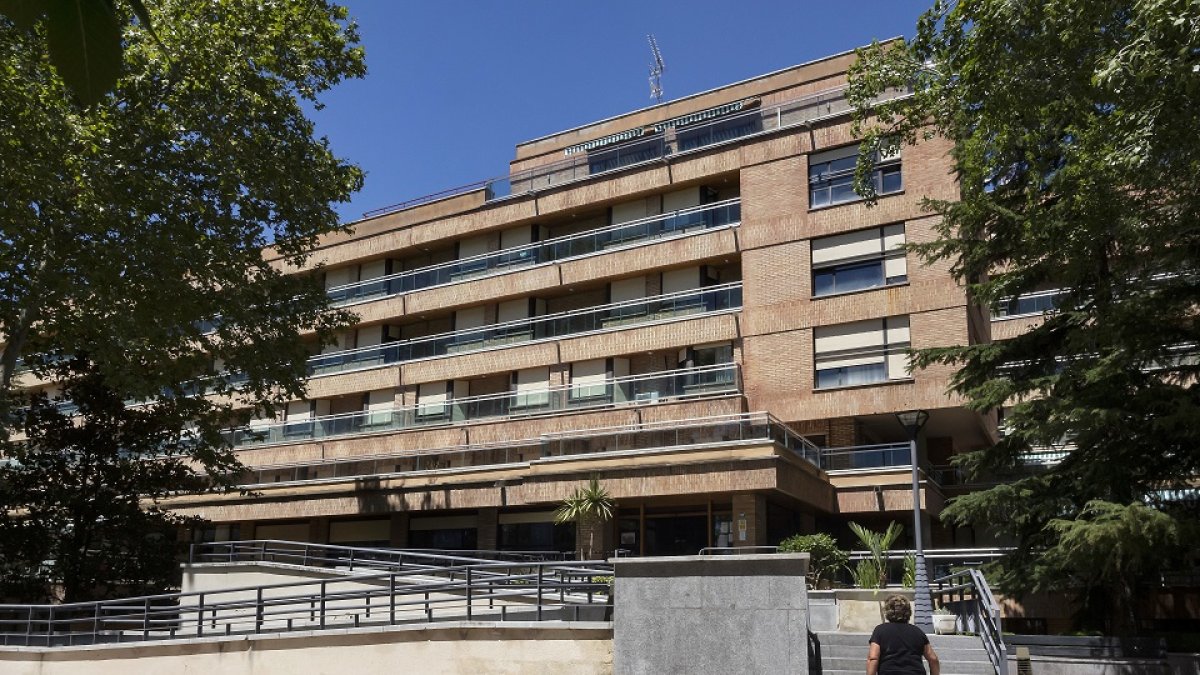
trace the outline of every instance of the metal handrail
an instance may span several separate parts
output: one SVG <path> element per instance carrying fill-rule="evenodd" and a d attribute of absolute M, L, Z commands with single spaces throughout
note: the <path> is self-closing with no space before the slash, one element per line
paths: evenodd
<path fill-rule="evenodd" d="M 960 631 L 973 632 L 980 636 L 987 654 L 998 675 L 1003 675 L 1007 668 L 1007 654 L 1003 638 L 1000 608 L 982 572 L 973 567 L 931 581 L 936 605 L 951 610 L 956 616 L 957 627 Z"/>
<path fill-rule="evenodd" d="M 434 358 L 559 338 L 627 328 L 669 321 L 685 320 L 739 310 L 742 303 L 741 295 L 742 285 L 739 281 L 531 317 L 353 349 L 332 351 L 309 357 L 306 369 L 311 377 L 382 367 L 428 358 Z M 236 384 L 244 376 L 238 373 L 224 375 L 228 381 Z"/>
<path fill-rule="evenodd" d="M 794 432 L 768 413 L 754 412 L 674 420 L 662 420 L 587 429 L 548 433 L 532 438 L 507 440 L 498 442 L 441 447 L 341 458 L 329 458 L 310 461 L 251 466 L 250 471 L 257 474 L 274 471 L 303 471 L 306 476 L 309 469 L 333 468 L 333 476 L 239 483 L 245 488 L 260 488 L 331 483 L 370 477 L 379 478 L 447 470 L 459 471 L 531 462 L 535 459 L 494 461 L 451 468 L 436 464 L 441 457 L 498 451 L 527 451 L 542 461 L 549 461 L 554 457 L 634 451 L 665 451 L 674 448 L 692 448 L 707 444 L 729 445 L 738 443 L 771 441 L 779 447 L 789 450 L 815 466 L 819 466 L 819 448 Z M 707 442 L 694 436 L 707 430 L 722 435 Z M 599 439 L 616 437 L 612 443 L 597 447 L 592 443 Z M 692 435 L 671 439 L 661 437 L 662 432 Z M 393 469 L 396 462 L 410 462 L 415 468 Z M 647 434 L 644 446 L 630 440 L 639 434 Z M 419 468 L 422 461 L 434 460 L 434 468 Z"/>
<path fill-rule="evenodd" d="M 685 148 L 678 144 L 674 147 L 664 142 L 662 136 L 657 137 L 662 148 L 652 161 L 688 154 L 728 143 L 738 142 L 787 129 L 805 126 L 824 118 L 847 114 L 851 110 L 849 105 L 834 111 L 833 101 L 844 101 L 846 86 L 842 85 L 799 97 L 771 106 L 736 115 L 723 116 L 701 124 L 689 125 L 685 130 L 693 136 L 695 131 L 742 120 L 763 120 L 762 128 L 728 138 L 714 136 L 712 141 Z M 474 192 L 483 192 L 486 203 L 520 195 L 512 187 L 514 183 L 528 186 L 526 192 L 533 191 L 536 180 L 538 189 L 569 183 L 629 168 L 646 162 L 635 162 L 592 173 L 586 154 L 474 182 L 365 212 L 364 217 L 371 218 Z M 597 153 L 609 153 L 646 144 L 647 139 L 643 137 L 628 142 L 606 146 Z M 881 96 L 879 102 L 910 96 L 911 92 L 898 90 Z M 815 115 L 790 116 L 795 112 L 804 108 L 814 108 Z M 507 184 L 510 192 L 504 193 L 502 189 Z"/>
<path fill-rule="evenodd" d="M 227 436 L 235 446 L 294 442 L 298 440 L 394 431 L 497 417 L 520 417 L 583 410 L 620 404 L 651 403 L 659 398 L 676 400 L 735 393 L 739 390 L 738 365 L 727 363 L 609 378 L 588 384 L 571 383 L 543 388 L 447 399 L 432 404 L 419 401 L 410 405 L 321 416 L 227 430 Z M 576 393 L 603 387 L 604 393 L 598 396 L 583 396 Z M 657 380 L 666 383 L 656 388 L 637 385 Z M 288 429 L 301 429 L 307 426 L 310 433 L 290 433 Z M 655 398 L 638 399 L 641 394 L 654 394 Z M 678 381 L 695 378 L 693 383 Z M 478 405 L 482 410 L 471 410 Z"/>
<path fill-rule="evenodd" d="M 147 641 L 333 629 L 453 620 L 529 621 L 607 619 L 611 605 L 607 580 L 612 574 L 612 565 L 599 560 L 574 563 L 492 562 L 438 568 L 447 579 L 414 583 L 399 571 L 243 587 L 213 591 L 163 594 L 102 601 L 53 605 L 0 605 L 0 644 L 49 647 L 131 641 Z M 596 609 L 581 619 L 581 610 L 590 606 Z"/>
<path fill-rule="evenodd" d="M 733 555 L 753 553 L 778 553 L 778 546 L 762 545 L 754 546 L 725 546 L 721 547 L 717 546 L 700 548 L 698 555 L 702 556 L 723 555 Z"/>
<path fill-rule="evenodd" d="M 427 549 L 402 549 L 350 546 L 268 539 L 192 543 L 189 547 L 188 564 L 211 562 L 270 562 L 306 566 L 360 568 L 386 570 L 423 570 L 468 565 L 502 562 L 547 562 L 544 552 L 508 551 L 447 551 Z"/>
<path fill-rule="evenodd" d="M 333 299 L 332 304 L 340 306 L 387 297 L 464 280 L 474 280 L 486 275 L 478 272 L 483 269 L 500 274 L 514 268 L 514 261 L 528 265 L 569 260 L 598 252 L 606 252 L 718 228 L 736 226 L 740 221 L 740 198 L 733 199 L 677 210 L 526 244 L 331 287 L 326 291 Z M 572 242 L 592 240 L 616 233 L 622 233 L 646 226 L 644 236 L 622 238 L 614 242 L 598 242 L 597 246 L 577 251 L 569 246 Z M 438 282 L 435 278 L 438 272 L 457 269 L 464 270 L 460 277 Z M 357 289 L 378 286 L 384 291 L 367 296 L 352 293 Z M 649 226 L 679 220 L 657 233 L 651 232 Z M 728 211 L 725 218 L 710 217 L 723 211 Z M 423 276 L 433 283 L 421 283 Z M 337 299 L 342 295 L 351 296 L 344 299 Z"/>

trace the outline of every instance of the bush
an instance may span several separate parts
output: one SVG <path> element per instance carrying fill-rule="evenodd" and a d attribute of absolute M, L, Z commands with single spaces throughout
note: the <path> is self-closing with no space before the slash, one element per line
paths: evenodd
<path fill-rule="evenodd" d="M 849 560 L 849 552 L 838 548 L 836 541 L 830 535 L 823 533 L 807 535 L 794 535 L 780 542 L 778 549 L 781 552 L 801 552 L 810 554 L 810 564 L 807 576 L 814 587 L 818 585 L 822 578 L 827 578 L 846 567 Z"/>

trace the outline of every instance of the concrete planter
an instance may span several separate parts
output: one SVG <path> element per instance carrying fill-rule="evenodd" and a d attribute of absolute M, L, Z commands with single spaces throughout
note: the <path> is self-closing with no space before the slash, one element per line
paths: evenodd
<path fill-rule="evenodd" d="M 879 624 L 884 622 L 883 603 L 888 596 L 895 594 L 904 596 L 912 600 L 914 591 L 910 589 L 887 588 L 889 589 L 836 589 L 828 591 L 809 591 L 810 620 L 814 631 L 829 631 L 869 633 Z"/>
<path fill-rule="evenodd" d="M 935 614 L 933 617 L 933 625 L 936 634 L 943 635 L 951 635 L 957 633 L 957 617 L 952 614 Z"/>

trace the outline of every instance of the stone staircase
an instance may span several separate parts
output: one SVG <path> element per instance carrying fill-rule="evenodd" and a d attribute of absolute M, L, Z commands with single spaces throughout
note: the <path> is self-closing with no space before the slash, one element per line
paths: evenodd
<path fill-rule="evenodd" d="M 810 675 L 861 675 L 865 670 L 870 635 L 866 633 L 820 632 L 810 636 Z M 943 675 L 997 675 L 990 661 L 979 637 L 954 635 L 930 635 L 930 640 L 939 657 Z"/>

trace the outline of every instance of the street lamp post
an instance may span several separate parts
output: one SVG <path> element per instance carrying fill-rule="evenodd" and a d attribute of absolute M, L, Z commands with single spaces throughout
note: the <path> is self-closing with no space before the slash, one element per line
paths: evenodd
<path fill-rule="evenodd" d="M 914 533 L 915 549 L 915 584 L 914 623 L 927 634 L 933 632 L 932 617 L 933 608 L 923 544 L 917 442 L 918 434 L 930 415 L 923 410 L 896 413 L 896 417 L 909 436 L 912 479 Z"/>

